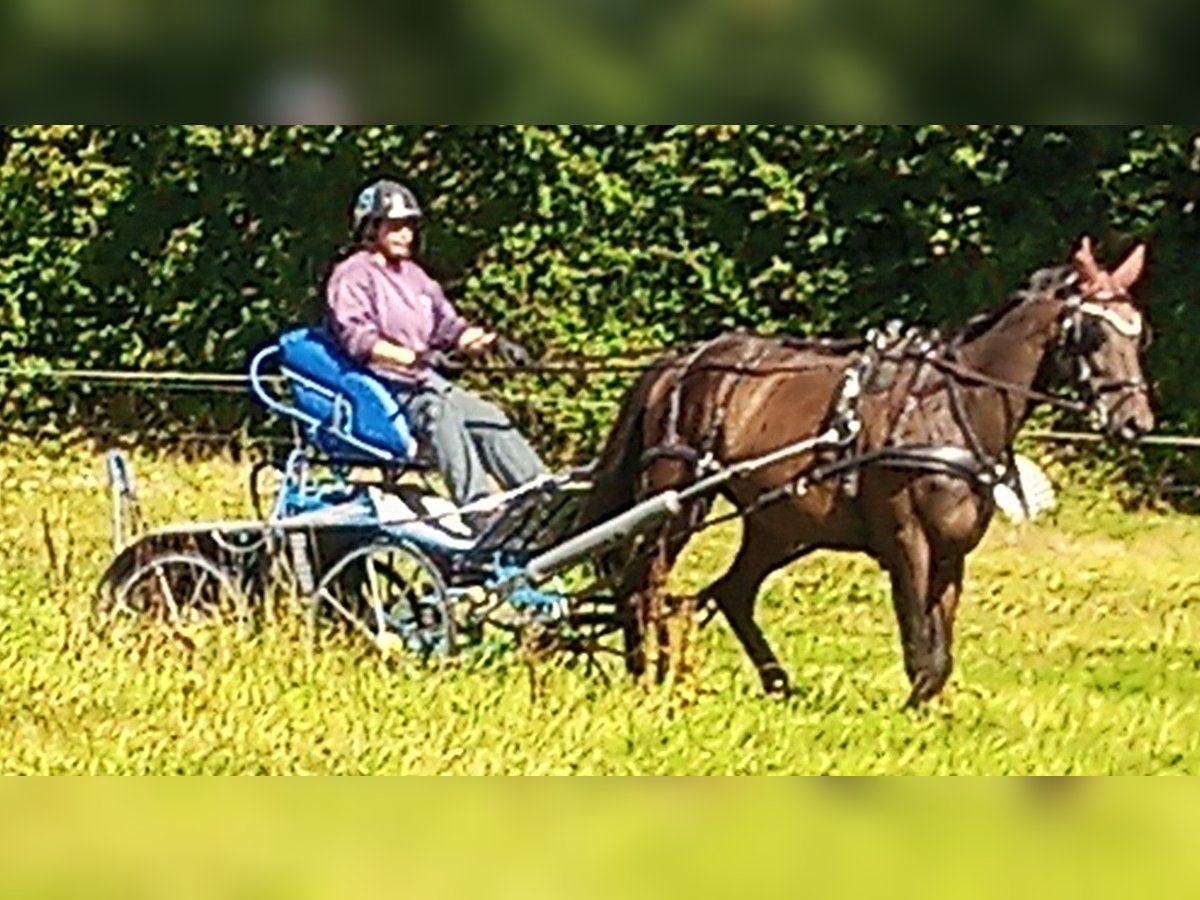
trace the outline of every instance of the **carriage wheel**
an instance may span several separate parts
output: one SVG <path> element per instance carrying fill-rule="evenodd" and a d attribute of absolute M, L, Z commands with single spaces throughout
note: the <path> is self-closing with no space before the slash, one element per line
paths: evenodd
<path fill-rule="evenodd" d="M 139 619 L 156 621 L 173 627 L 216 621 L 235 620 L 243 623 L 247 617 L 246 602 L 226 571 L 211 561 L 199 555 L 183 553 L 164 553 L 150 558 L 136 567 L 117 584 L 103 584 L 98 595 L 96 611 L 102 626 Z"/>
<path fill-rule="evenodd" d="M 595 672 L 607 680 L 612 671 L 624 665 L 623 625 L 618 606 L 614 598 L 601 594 L 577 597 L 572 600 L 570 611 L 563 625 L 563 649 L 584 658 L 588 672 Z"/>
<path fill-rule="evenodd" d="M 405 649 L 424 657 L 451 655 L 457 648 L 457 630 L 445 583 L 439 571 L 426 554 L 410 544 L 398 542 L 380 542 L 355 549 L 343 556 L 323 578 L 317 588 L 313 611 L 318 614 L 327 607 L 370 640 L 381 650 Z"/>
<path fill-rule="evenodd" d="M 607 682 L 624 664 L 623 620 L 617 603 L 605 580 L 596 570 L 595 564 L 589 561 L 572 567 L 554 577 L 542 588 L 566 598 L 566 607 L 560 618 L 538 624 L 531 633 L 537 643 L 542 645 L 544 651 L 565 653 L 568 666 L 580 665 L 586 673 L 598 675 Z"/>

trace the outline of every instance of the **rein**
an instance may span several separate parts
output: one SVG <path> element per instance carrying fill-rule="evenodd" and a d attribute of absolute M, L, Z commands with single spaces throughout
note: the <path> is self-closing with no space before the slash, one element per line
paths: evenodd
<path fill-rule="evenodd" d="M 669 352 L 669 348 L 643 348 L 618 356 L 603 356 L 583 354 L 530 363 L 518 367 L 473 362 L 469 368 L 476 372 L 510 373 L 516 371 L 534 374 L 561 375 L 614 374 L 620 373 L 641 374 L 654 369 L 691 371 L 702 352 L 710 347 L 716 339 L 695 345 L 691 352 L 672 360 L 643 363 L 636 360 L 658 352 Z M 934 352 L 934 345 L 927 343 L 920 347 L 907 347 L 900 356 L 890 358 L 923 361 L 963 381 L 986 386 L 1075 413 L 1088 413 L 1089 404 L 1003 380 L 963 365 L 944 355 Z M 706 363 L 700 367 L 706 371 L 735 375 L 767 377 L 774 375 L 811 371 L 813 364 L 758 366 L 752 359 L 729 363 Z M 822 339 L 795 341 L 785 338 L 780 342 L 784 347 L 837 354 L 863 348 L 869 341 Z M 1140 332 L 1140 323 L 1128 322 L 1096 303 L 1083 303 L 1076 307 L 1077 312 L 1102 319 L 1126 336 Z M 1090 389 L 1099 394 L 1125 389 L 1145 390 L 1149 387 L 1144 379 L 1113 379 L 1091 383 Z"/>
<path fill-rule="evenodd" d="M 1046 403 L 1074 413 L 1085 413 L 1089 411 L 1088 404 L 1051 394 L 991 376 L 956 362 L 946 357 L 934 354 L 922 354 L 912 353 L 910 357 L 928 362 L 935 367 L 962 380 L 992 387 L 1007 393 L 1019 395 L 1042 403 Z"/>

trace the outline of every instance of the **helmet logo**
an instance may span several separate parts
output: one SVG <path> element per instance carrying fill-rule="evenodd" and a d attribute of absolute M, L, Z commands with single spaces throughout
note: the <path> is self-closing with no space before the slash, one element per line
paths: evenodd
<path fill-rule="evenodd" d="M 356 218 L 360 219 L 368 215 L 375 206 L 377 201 L 377 187 L 373 185 L 365 189 L 360 193 L 356 202 L 354 212 Z"/>

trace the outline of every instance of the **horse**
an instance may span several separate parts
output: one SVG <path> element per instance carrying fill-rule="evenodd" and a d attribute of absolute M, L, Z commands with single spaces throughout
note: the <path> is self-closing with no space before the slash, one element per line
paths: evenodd
<path fill-rule="evenodd" d="M 808 341 L 736 332 L 662 356 L 637 379 L 620 404 L 616 422 L 597 460 L 591 496 L 581 515 L 581 527 L 597 523 L 659 492 L 694 484 L 707 473 L 738 469 L 718 490 L 743 518 L 743 536 L 733 564 L 697 598 L 722 614 L 755 667 L 768 694 L 787 694 L 791 681 L 754 618 L 757 595 L 766 575 L 819 549 L 866 553 L 888 573 L 910 692 L 906 706 L 916 706 L 940 694 L 951 673 L 954 623 L 963 587 L 964 559 L 982 540 L 994 513 L 993 486 L 1012 469 L 1012 441 L 1034 406 L 1044 401 L 1092 413 L 1106 437 L 1129 442 L 1154 429 L 1155 417 L 1140 359 L 1149 334 L 1131 290 L 1144 272 L 1145 245 L 1138 245 L 1111 271 L 1098 264 L 1089 238 L 1083 237 L 1067 264 L 1038 270 L 1004 305 L 973 318 L 950 336 L 893 326 L 863 342 Z M 665 581 L 689 537 L 703 524 L 714 495 L 694 497 L 659 525 L 605 553 L 623 612 L 626 666 L 636 676 L 647 670 L 647 635 L 666 633 L 662 617 Z M 1046 393 L 1055 386 L 1074 387 L 1082 403 Z M 769 466 L 737 466 L 791 445 L 800 450 L 771 454 Z M 806 440 L 824 430 L 838 437 L 807 449 Z M 667 664 L 660 648 L 657 662 L 660 679 Z"/>

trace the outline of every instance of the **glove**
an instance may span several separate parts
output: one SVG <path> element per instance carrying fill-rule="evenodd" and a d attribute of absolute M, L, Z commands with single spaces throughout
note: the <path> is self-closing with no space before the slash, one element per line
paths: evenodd
<path fill-rule="evenodd" d="M 422 364 L 441 373 L 454 373 L 462 371 L 466 366 L 466 362 L 462 356 L 452 351 L 446 351 L 431 349 L 422 354 L 420 358 Z"/>
<path fill-rule="evenodd" d="M 494 350 L 504 362 L 511 366 L 522 367 L 530 365 L 533 360 L 532 356 L 524 346 L 510 339 L 503 337 L 498 337 L 494 344 Z"/>

